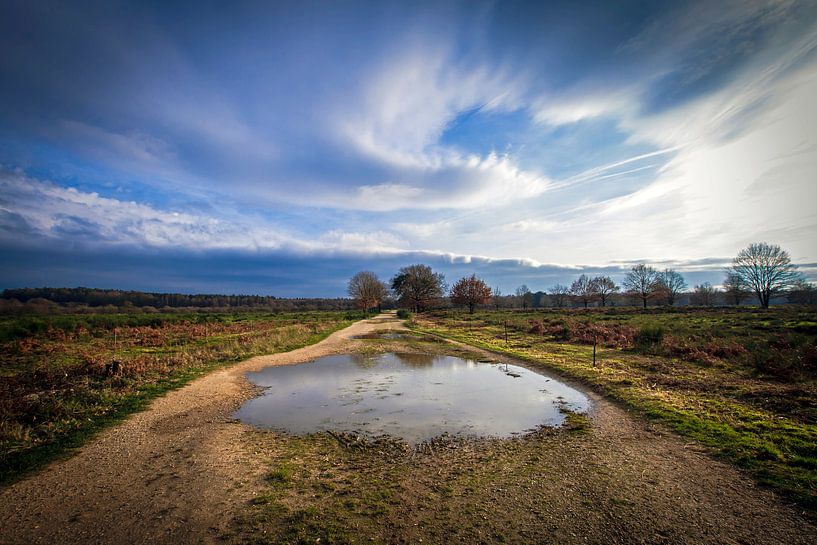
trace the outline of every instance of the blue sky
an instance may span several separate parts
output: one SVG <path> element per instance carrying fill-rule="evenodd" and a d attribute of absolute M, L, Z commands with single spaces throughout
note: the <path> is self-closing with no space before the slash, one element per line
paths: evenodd
<path fill-rule="evenodd" d="M 399 266 L 423 261 L 445 272 L 450 281 L 474 271 L 507 293 L 522 283 L 542 290 L 584 272 L 620 274 L 638 260 L 683 271 L 691 285 L 706 280 L 719 284 L 724 263 L 752 241 L 781 244 L 813 279 L 817 270 L 817 6 L 812 2 L 320 2 L 5 2 L 0 14 L 0 287 L 81 285 L 163 291 L 257 293 L 287 296 L 341 296 L 348 276 L 364 268 L 389 278 Z"/>

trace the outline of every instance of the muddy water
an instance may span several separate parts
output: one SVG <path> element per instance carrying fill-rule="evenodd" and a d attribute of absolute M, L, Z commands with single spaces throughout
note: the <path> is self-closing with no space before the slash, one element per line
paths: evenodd
<path fill-rule="evenodd" d="M 237 411 L 236 417 L 252 425 L 300 434 L 326 430 L 359 433 L 369 436 L 392 435 L 414 444 L 445 434 L 475 436 L 507 437 L 526 432 L 541 425 L 559 426 L 564 420 L 563 408 L 584 413 L 590 403 L 584 394 L 554 379 L 522 367 L 478 362 L 451 356 L 387 353 L 373 356 L 351 355 L 330 356 L 299 365 L 272 367 L 247 375 L 252 382 L 265 388 L 262 395 L 247 402 Z"/>

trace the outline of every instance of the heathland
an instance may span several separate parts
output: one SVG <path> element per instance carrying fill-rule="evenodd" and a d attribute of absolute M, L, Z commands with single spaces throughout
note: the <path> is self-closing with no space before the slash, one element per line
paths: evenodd
<path fill-rule="evenodd" d="M 765 309 L 745 308 L 708 309 L 485 310 L 470 314 L 446 309 L 410 316 L 401 337 L 376 335 L 378 330 L 404 328 L 394 316 L 360 321 L 320 342 L 291 352 L 280 352 L 318 340 L 361 316 L 348 313 L 101 315 L 8 318 L 4 324 L 4 420 L 16 425 L 4 429 L 7 481 L 1 492 L 2 540 L 84 542 L 146 541 L 256 543 L 472 542 L 477 543 L 528 542 L 684 543 L 689 542 L 811 543 L 817 536 L 814 524 L 817 445 L 815 366 L 817 312 L 794 307 Z M 413 448 L 396 440 L 318 433 L 295 436 L 236 423 L 232 415 L 241 402 L 256 394 L 244 373 L 273 365 L 297 364 L 332 354 L 374 354 L 400 351 L 516 363 L 569 380 L 592 396 L 593 408 L 588 415 L 570 414 L 563 428 L 541 428 L 513 439 L 443 438 Z M 86 446 L 24 478 L 20 472 L 83 442 Z M 112 425 L 122 415 L 143 407 L 146 411 Z M 250 354 L 280 353 L 236 363 Z"/>
<path fill-rule="evenodd" d="M 146 407 L 151 399 L 222 366 L 256 355 L 288 351 L 314 342 L 362 317 L 357 312 L 312 312 L 290 313 L 240 312 L 183 312 L 171 314 L 119 313 L 6 316 L 0 322 L 0 482 L 17 477 L 70 448 L 80 445 L 92 434 L 128 414 Z"/>

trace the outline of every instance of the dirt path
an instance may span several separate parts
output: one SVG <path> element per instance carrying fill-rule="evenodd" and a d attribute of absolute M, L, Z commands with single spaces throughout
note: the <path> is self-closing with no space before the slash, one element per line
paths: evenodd
<path fill-rule="evenodd" d="M 243 374 L 267 366 L 297 363 L 330 354 L 353 351 L 361 343 L 351 337 L 386 328 L 401 328 L 400 322 L 387 316 L 354 324 L 315 345 L 284 354 L 257 357 L 213 373 L 153 402 L 149 409 L 108 430 L 69 459 L 52 464 L 39 473 L 0 491 L 0 543 L 220 543 L 240 539 L 233 522 L 262 485 L 261 476 L 265 469 L 263 456 L 253 451 L 254 432 L 230 419 L 233 411 L 253 393 Z M 547 515 L 554 542 L 636 542 L 801 543 L 817 542 L 817 530 L 792 508 L 784 505 L 771 492 L 760 490 L 730 466 L 716 462 L 679 439 L 631 418 L 624 411 L 594 396 L 593 430 L 587 438 L 560 448 L 558 443 L 542 443 L 554 449 L 541 470 L 560 477 L 535 495 L 529 494 L 520 501 L 531 513 L 541 507 Z M 582 507 L 589 515 L 575 516 Z M 419 504 L 415 516 L 424 511 Z"/>
<path fill-rule="evenodd" d="M 268 366 L 297 363 L 345 350 L 355 342 L 351 337 L 386 327 L 398 327 L 400 322 L 378 318 L 356 323 L 331 335 L 322 342 L 287 353 L 256 357 L 210 374 L 153 402 L 148 410 L 131 416 L 124 422 L 105 432 L 69 459 L 51 464 L 44 471 L 0 491 L 0 543 L 116 543 L 215 543 L 229 527 L 234 515 L 253 495 L 252 487 L 240 485 L 253 480 L 258 462 L 242 446 L 242 425 L 231 420 L 231 413 L 254 392 L 243 374 Z"/>

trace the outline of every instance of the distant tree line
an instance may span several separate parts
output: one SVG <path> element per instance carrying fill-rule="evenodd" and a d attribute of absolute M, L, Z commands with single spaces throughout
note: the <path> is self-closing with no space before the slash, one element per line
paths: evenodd
<path fill-rule="evenodd" d="M 100 289 L 80 287 L 81 288 L 35 288 L 5 289 L 0 296 L 0 307 L 7 311 L 27 307 L 45 306 L 56 304 L 64 307 L 100 309 L 111 307 L 118 309 L 138 308 L 149 311 L 161 309 L 254 309 L 278 311 L 321 310 L 348 310 L 353 308 L 353 302 L 343 298 L 279 298 L 271 296 L 162 293 Z"/>
<path fill-rule="evenodd" d="M 552 288 L 548 294 L 554 306 L 561 307 L 571 303 L 587 307 L 592 304 L 605 307 L 609 301 L 633 305 L 640 303 L 645 309 L 650 303 L 673 306 L 684 299 L 688 305 L 703 306 L 713 306 L 717 304 L 738 305 L 754 296 L 761 308 L 767 308 L 773 299 L 785 296 L 788 303 L 811 305 L 817 304 L 817 286 L 806 281 L 791 261 L 789 255 L 778 246 L 765 243 L 754 243 L 739 252 L 726 271 L 721 291 L 707 282 L 694 286 L 691 291 L 687 291 L 688 285 L 682 274 L 672 269 L 658 270 L 644 263 L 635 264 L 625 275 L 622 287 L 617 286 L 609 276 L 599 276 L 592 278 L 582 275 L 568 287 L 558 284 Z"/>
<path fill-rule="evenodd" d="M 452 286 L 447 298 L 444 276 L 421 264 L 404 267 L 394 276 L 389 284 L 381 281 L 371 272 L 359 272 L 349 282 L 349 293 L 360 308 L 374 308 L 394 298 L 397 305 L 417 312 L 433 307 L 457 306 L 467 308 L 472 314 L 477 307 L 489 305 L 496 308 L 580 307 L 622 305 L 647 307 L 652 304 L 671 307 L 680 304 L 700 306 L 738 305 L 754 296 L 761 307 L 767 308 L 773 299 L 785 296 L 790 303 L 812 305 L 817 304 L 817 287 L 807 282 L 790 260 L 789 255 L 778 246 L 765 243 L 755 243 L 741 251 L 726 270 L 722 291 L 707 282 L 697 285 L 690 291 L 683 275 L 670 267 L 660 271 L 645 263 L 635 264 L 625 275 L 621 287 L 608 275 L 590 276 L 582 274 L 569 285 L 556 284 L 547 292 L 533 292 L 524 284 L 515 289 L 512 295 L 502 295 L 499 288 L 491 288 L 474 274 L 461 278 Z"/>

